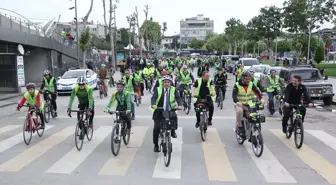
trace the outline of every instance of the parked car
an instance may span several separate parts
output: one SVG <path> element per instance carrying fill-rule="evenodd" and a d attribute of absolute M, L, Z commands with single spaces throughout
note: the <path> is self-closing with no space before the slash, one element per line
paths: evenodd
<path fill-rule="evenodd" d="M 255 65 L 251 66 L 249 70 L 252 70 L 256 73 L 254 73 L 254 78 L 258 79 L 258 81 L 263 74 L 265 70 L 266 71 L 270 69 L 272 67 L 269 65 L 259 64 L 261 65 Z"/>
<path fill-rule="evenodd" d="M 62 94 L 71 93 L 71 92 L 73 88 L 77 83 L 77 81 L 78 77 L 83 76 L 87 79 L 88 84 L 95 89 L 97 89 L 98 85 L 97 87 L 98 78 L 96 73 L 90 69 L 78 69 L 74 70 L 70 70 L 65 72 L 62 76 L 58 78 L 56 85 L 57 85 L 57 92 L 58 94 Z"/>
<path fill-rule="evenodd" d="M 307 88 L 309 94 L 312 100 L 323 100 L 324 104 L 327 105 L 331 105 L 332 103 L 333 98 L 334 94 L 333 90 L 333 86 L 332 84 L 327 82 L 328 76 L 325 76 L 325 78 L 321 75 L 320 70 L 315 68 L 305 68 L 301 67 L 299 68 L 282 68 L 279 75 L 280 77 L 285 83 L 286 84 L 290 83 L 291 79 L 294 75 L 298 75 L 301 76 L 302 80 L 302 84 L 304 84 Z"/>
<path fill-rule="evenodd" d="M 251 66 L 256 65 L 260 65 L 260 63 L 258 59 L 254 58 L 240 58 L 238 63 L 243 65 L 244 67 L 244 71 L 248 70 Z"/>

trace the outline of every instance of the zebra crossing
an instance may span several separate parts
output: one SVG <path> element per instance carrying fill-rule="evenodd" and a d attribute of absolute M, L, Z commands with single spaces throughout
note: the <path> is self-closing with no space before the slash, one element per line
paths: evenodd
<path fill-rule="evenodd" d="M 110 153 L 110 134 L 113 126 L 96 126 L 93 139 L 89 142 L 85 140 L 82 151 L 77 151 L 74 142 L 74 134 L 75 126 L 57 126 L 47 125 L 45 135 L 41 138 L 34 136 L 30 145 L 26 146 L 23 142 L 21 125 L 9 125 L 0 127 L 0 173 L 26 173 L 28 168 L 33 171 L 37 163 L 44 163 L 42 167 L 38 165 L 37 170 L 45 174 L 57 174 L 70 175 L 76 172 L 83 172 L 85 167 L 90 166 L 90 173 L 94 176 L 117 176 L 131 178 L 136 169 L 144 177 L 156 179 L 182 179 L 190 174 L 187 170 L 200 171 L 206 170 L 206 173 L 195 177 L 217 182 L 234 182 L 247 181 L 239 172 L 244 171 L 250 171 L 260 176 L 259 178 L 268 183 L 305 184 L 304 180 L 314 176 L 318 178 L 318 184 L 336 184 L 336 160 L 331 160 L 326 156 L 336 155 L 336 137 L 331 134 L 321 130 L 306 130 L 306 143 L 300 150 L 296 149 L 293 143 L 293 139 L 287 140 L 280 129 L 263 129 L 265 143 L 264 152 L 260 158 L 255 157 L 251 148 L 251 144 L 247 142 L 242 146 L 237 144 L 232 131 L 215 128 L 209 128 L 206 142 L 201 142 L 198 132 L 191 132 L 184 127 L 180 127 L 177 131 L 178 138 L 173 140 L 173 151 L 171 164 L 168 168 L 164 166 L 162 154 L 153 153 L 152 136 L 152 128 L 148 126 L 133 126 L 131 140 L 128 146 L 122 146 L 119 156 L 115 157 Z M 306 174 L 305 178 L 300 177 L 295 169 L 303 166 L 309 167 L 309 171 L 299 172 Z M 320 143 L 326 150 L 317 150 L 315 143 Z M 279 155 L 279 151 L 284 152 Z"/>

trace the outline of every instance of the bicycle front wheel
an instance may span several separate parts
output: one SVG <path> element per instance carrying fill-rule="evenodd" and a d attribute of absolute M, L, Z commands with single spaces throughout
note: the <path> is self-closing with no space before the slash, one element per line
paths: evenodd
<path fill-rule="evenodd" d="M 263 139 L 262 134 L 260 128 L 254 128 L 253 133 L 251 138 L 252 148 L 254 153 L 256 157 L 260 157 L 263 153 L 264 146 L 263 143 Z"/>
<path fill-rule="evenodd" d="M 219 104 L 220 102 L 220 108 L 222 111 L 223 107 L 223 93 L 221 90 L 220 95 L 219 102 L 220 100 Z"/>
<path fill-rule="evenodd" d="M 170 164 L 171 160 L 172 147 L 171 138 L 170 134 L 166 134 L 168 135 L 165 138 L 165 144 L 164 144 L 166 148 L 166 152 L 164 154 L 164 163 L 167 168 Z"/>
<path fill-rule="evenodd" d="M 47 124 L 50 120 L 51 112 L 49 103 L 48 102 L 45 106 L 43 112 L 44 110 L 44 115 L 45 121 Z"/>
<path fill-rule="evenodd" d="M 23 128 L 23 138 L 26 145 L 29 145 L 31 141 L 32 137 L 32 126 L 31 121 L 29 117 L 27 117 L 24 123 Z"/>
<path fill-rule="evenodd" d="M 302 147 L 304 138 L 304 129 L 302 121 L 300 118 L 298 118 L 294 120 L 294 139 L 296 148 L 300 149 Z"/>
<path fill-rule="evenodd" d="M 88 125 L 86 129 L 87 129 L 86 132 L 86 136 L 89 142 L 90 140 L 91 142 L 93 135 L 93 124 L 86 123 L 88 124 Z"/>
<path fill-rule="evenodd" d="M 113 127 L 111 135 L 111 150 L 113 155 L 116 156 L 119 154 L 121 142 L 120 137 L 119 128 L 119 124 L 117 124 Z"/>
<path fill-rule="evenodd" d="M 75 133 L 75 144 L 78 151 L 80 151 L 82 149 L 83 143 L 83 136 L 82 129 L 81 131 L 79 124 L 80 126 L 80 122 L 79 120 L 76 126 Z"/>

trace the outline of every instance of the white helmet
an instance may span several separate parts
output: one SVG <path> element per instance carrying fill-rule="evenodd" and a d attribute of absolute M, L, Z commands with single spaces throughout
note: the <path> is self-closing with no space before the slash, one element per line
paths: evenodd
<path fill-rule="evenodd" d="M 167 75 L 165 76 L 164 76 L 162 80 L 165 81 L 163 80 L 168 80 L 172 82 L 173 84 L 173 78 L 172 80 L 171 76 Z"/>

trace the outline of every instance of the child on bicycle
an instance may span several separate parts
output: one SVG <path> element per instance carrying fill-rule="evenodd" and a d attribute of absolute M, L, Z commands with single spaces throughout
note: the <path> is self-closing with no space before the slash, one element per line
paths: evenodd
<path fill-rule="evenodd" d="M 117 101 L 117 105 L 116 110 L 119 111 L 126 111 L 126 113 L 120 113 L 120 118 L 126 122 L 127 126 L 128 129 L 131 130 L 131 120 L 129 115 L 131 112 L 131 96 L 130 92 L 129 92 L 124 89 L 125 85 L 126 84 L 122 81 L 118 81 L 120 82 L 117 82 L 117 91 L 113 93 L 111 98 L 107 106 L 104 111 L 104 112 L 108 112 L 110 108 L 114 103 L 116 101 Z"/>
<path fill-rule="evenodd" d="M 44 107 L 44 101 L 40 94 L 38 90 L 35 89 L 36 87 L 34 83 L 28 83 L 26 86 L 27 92 L 25 92 L 22 98 L 17 107 L 17 111 L 21 111 L 20 110 L 26 101 L 28 102 L 26 103 L 32 107 L 35 105 L 38 111 L 38 115 L 40 118 L 41 123 L 40 128 L 40 129 L 44 129 L 45 125 L 44 120 L 44 116 L 42 112 L 42 111 Z"/>

